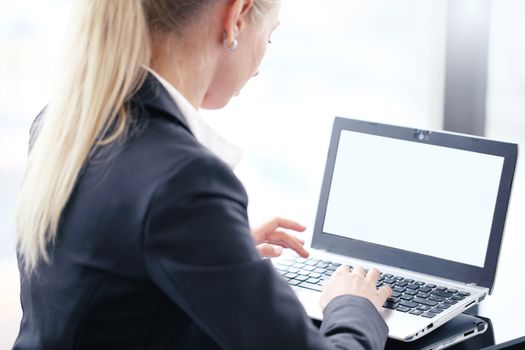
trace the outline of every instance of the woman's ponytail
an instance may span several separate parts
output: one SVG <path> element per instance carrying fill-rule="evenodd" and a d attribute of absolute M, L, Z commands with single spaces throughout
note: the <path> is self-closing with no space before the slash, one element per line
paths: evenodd
<path fill-rule="evenodd" d="M 122 135 L 127 125 L 126 103 L 141 84 L 145 76 L 144 65 L 150 65 L 150 40 L 142 0 L 80 0 L 76 7 L 77 13 L 71 24 L 72 33 L 61 70 L 61 76 L 58 88 L 51 100 L 38 127 L 38 134 L 33 144 L 18 200 L 16 210 L 17 247 L 26 272 L 30 272 L 40 260 L 49 261 L 49 246 L 55 241 L 60 217 L 73 190 L 81 170 L 101 135 L 108 135 L 102 142 L 110 142 Z"/>

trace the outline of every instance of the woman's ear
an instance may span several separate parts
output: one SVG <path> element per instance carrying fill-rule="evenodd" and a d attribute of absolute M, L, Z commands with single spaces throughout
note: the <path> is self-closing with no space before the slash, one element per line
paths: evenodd
<path fill-rule="evenodd" d="M 253 3 L 254 0 L 234 0 L 227 2 L 224 23 L 223 25 L 226 38 L 225 39 L 229 42 L 233 42 L 244 29 L 249 18 Z"/>

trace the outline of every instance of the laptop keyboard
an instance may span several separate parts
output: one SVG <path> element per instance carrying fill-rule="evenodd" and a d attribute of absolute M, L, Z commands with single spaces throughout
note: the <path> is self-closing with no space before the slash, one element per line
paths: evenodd
<path fill-rule="evenodd" d="M 383 307 L 401 312 L 412 314 L 428 318 L 432 318 L 469 296 L 470 292 L 435 285 L 396 275 L 381 273 L 378 281 L 376 287 L 387 285 L 391 287 L 393 292 L 391 297 L 387 299 Z M 274 265 L 277 270 L 287 281 L 291 286 L 295 286 L 313 290 L 320 292 L 323 284 L 341 264 L 319 259 L 294 257 L 275 260 Z"/>

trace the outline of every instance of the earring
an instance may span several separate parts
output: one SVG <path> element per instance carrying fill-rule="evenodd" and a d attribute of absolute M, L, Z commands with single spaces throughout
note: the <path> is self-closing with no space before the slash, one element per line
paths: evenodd
<path fill-rule="evenodd" d="M 223 43 L 224 48 L 229 51 L 231 52 L 236 50 L 238 46 L 238 42 L 237 39 L 234 39 L 230 41 L 226 38 Z"/>

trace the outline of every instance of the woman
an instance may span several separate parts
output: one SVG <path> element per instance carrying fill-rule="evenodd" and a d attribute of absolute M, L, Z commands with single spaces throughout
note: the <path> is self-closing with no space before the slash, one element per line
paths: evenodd
<path fill-rule="evenodd" d="M 279 230 L 285 228 L 300 231 L 305 228 L 289 220 L 275 220 L 250 234 L 245 190 L 226 163 L 225 148 L 198 120 L 198 108 L 222 108 L 256 72 L 266 50 L 269 36 L 278 24 L 279 0 L 82 0 L 78 6 L 70 51 L 66 56 L 62 83 L 49 105 L 32 129 L 32 146 L 17 209 L 17 227 L 23 318 L 14 349 L 171 349 L 192 348 L 196 349 L 341 348 L 382 348 L 388 331 L 378 311 L 390 292 L 387 288 L 375 289 L 379 271 L 342 268 L 325 285 L 320 304 L 326 317 L 319 331 L 312 325 L 289 286 L 260 255 L 279 255 L 281 245 L 307 257 L 302 241 Z"/>

